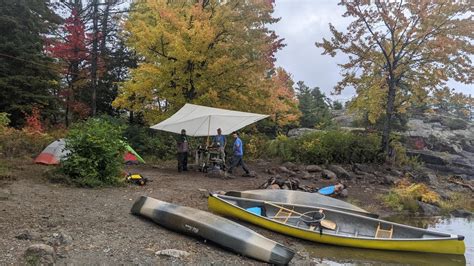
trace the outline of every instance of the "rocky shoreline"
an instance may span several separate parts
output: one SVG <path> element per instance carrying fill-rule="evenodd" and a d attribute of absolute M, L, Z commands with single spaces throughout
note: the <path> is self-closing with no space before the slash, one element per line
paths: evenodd
<path fill-rule="evenodd" d="M 144 175 L 151 180 L 146 186 L 127 185 L 123 187 L 91 189 L 69 187 L 62 184 L 54 184 L 45 179 L 43 173 L 49 171 L 48 167 L 27 163 L 23 160 L 9 161 L 16 166 L 9 177 L 3 177 L 0 181 L 0 200 L 1 204 L 0 229 L 4 234 L 0 241 L 0 252 L 5 255 L 0 258 L 0 264 L 14 264 L 39 261 L 45 264 L 52 262 L 59 264 L 165 264 L 173 263 L 203 264 L 260 264 L 255 261 L 222 249 L 214 245 L 167 230 L 130 214 L 131 205 L 136 198 L 145 195 L 186 206 L 207 210 L 207 203 L 205 195 L 208 191 L 248 190 L 257 188 L 271 177 L 290 178 L 297 179 L 300 186 L 322 187 L 341 180 L 348 185 L 348 195 L 344 200 L 385 217 L 398 213 L 383 205 L 380 196 L 388 193 L 393 184 L 403 176 L 409 173 L 413 178 L 429 182 L 430 187 L 446 197 L 453 191 L 468 193 L 469 189 L 458 184 L 448 182 L 444 177 L 436 175 L 418 174 L 385 166 L 360 164 L 348 165 L 301 165 L 290 163 L 281 164 L 274 162 L 259 160 L 249 164 L 250 168 L 256 173 L 256 177 L 241 177 L 239 173 L 232 179 L 210 178 L 203 173 L 192 171 L 178 174 L 174 167 L 174 162 L 152 166 L 131 166 L 127 171 Z M 245 225 L 264 235 L 295 249 L 300 247 L 299 241 L 250 225 Z M 437 209 L 430 205 L 425 207 L 421 206 L 419 215 L 426 216 L 435 215 Z M 450 214 L 454 216 L 466 216 L 473 215 L 468 211 L 459 209 Z M 305 256 L 298 254 L 291 263 L 297 264 L 307 260 Z M 162 254 L 184 254 L 164 250 L 185 251 L 187 255 L 175 257 Z"/>

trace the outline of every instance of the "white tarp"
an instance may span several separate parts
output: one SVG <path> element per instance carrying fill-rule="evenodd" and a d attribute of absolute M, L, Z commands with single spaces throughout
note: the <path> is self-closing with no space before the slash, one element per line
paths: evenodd
<path fill-rule="evenodd" d="M 185 104 L 182 108 L 169 118 L 151 127 L 151 128 L 180 134 L 182 129 L 186 130 L 187 135 L 192 136 L 212 136 L 217 134 L 217 129 L 221 128 L 223 135 L 228 135 L 248 125 L 268 117 L 268 115 L 259 114 L 235 111 L 196 105 L 192 104 Z"/>

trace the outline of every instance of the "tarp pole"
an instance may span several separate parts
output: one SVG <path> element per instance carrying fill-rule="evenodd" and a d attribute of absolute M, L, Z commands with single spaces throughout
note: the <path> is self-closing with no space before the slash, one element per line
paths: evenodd
<path fill-rule="evenodd" d="M 209 140 L 210 130 L 211 116 L 209 115 L 208 130 L 207 138 L 206 143 L 206 149 L 209 145 Z"/>

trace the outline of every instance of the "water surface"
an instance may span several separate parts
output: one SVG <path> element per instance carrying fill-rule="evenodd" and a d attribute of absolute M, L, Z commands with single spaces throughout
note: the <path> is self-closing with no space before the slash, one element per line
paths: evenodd
<path fill-rule="evenodd" d="M 385 220 L 388 220 L 431 230 L 454 234 L 464 235 L 465 239 L 466 251 L 464 256 L 460 255 L 450 255 L 412 252 L 406 252 L 384 251 L 333 246 L 309 242 L 302 242 L 302 247 L 297 250 L 306 250 L 302 253 L 307 253 L 309 260 L 308 262 L 320 264 L 333 265 L 398 265 L 474 265 L 474 219 L 464 218 L 423 218 L 391 217 Z"/>

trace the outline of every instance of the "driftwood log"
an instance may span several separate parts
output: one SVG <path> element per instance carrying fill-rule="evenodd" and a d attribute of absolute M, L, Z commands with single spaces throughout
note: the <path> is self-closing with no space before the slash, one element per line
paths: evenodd
<path fill-rule="evenodd" d="M 449 179 L 448 177 L 448 182 L 449 182 L 469 188 L 472 191 L 474 191 L 474 187 L 470 184 L 465 183 L 458 179 L 459 178 L 454 177 L 450 177 Z"/>

